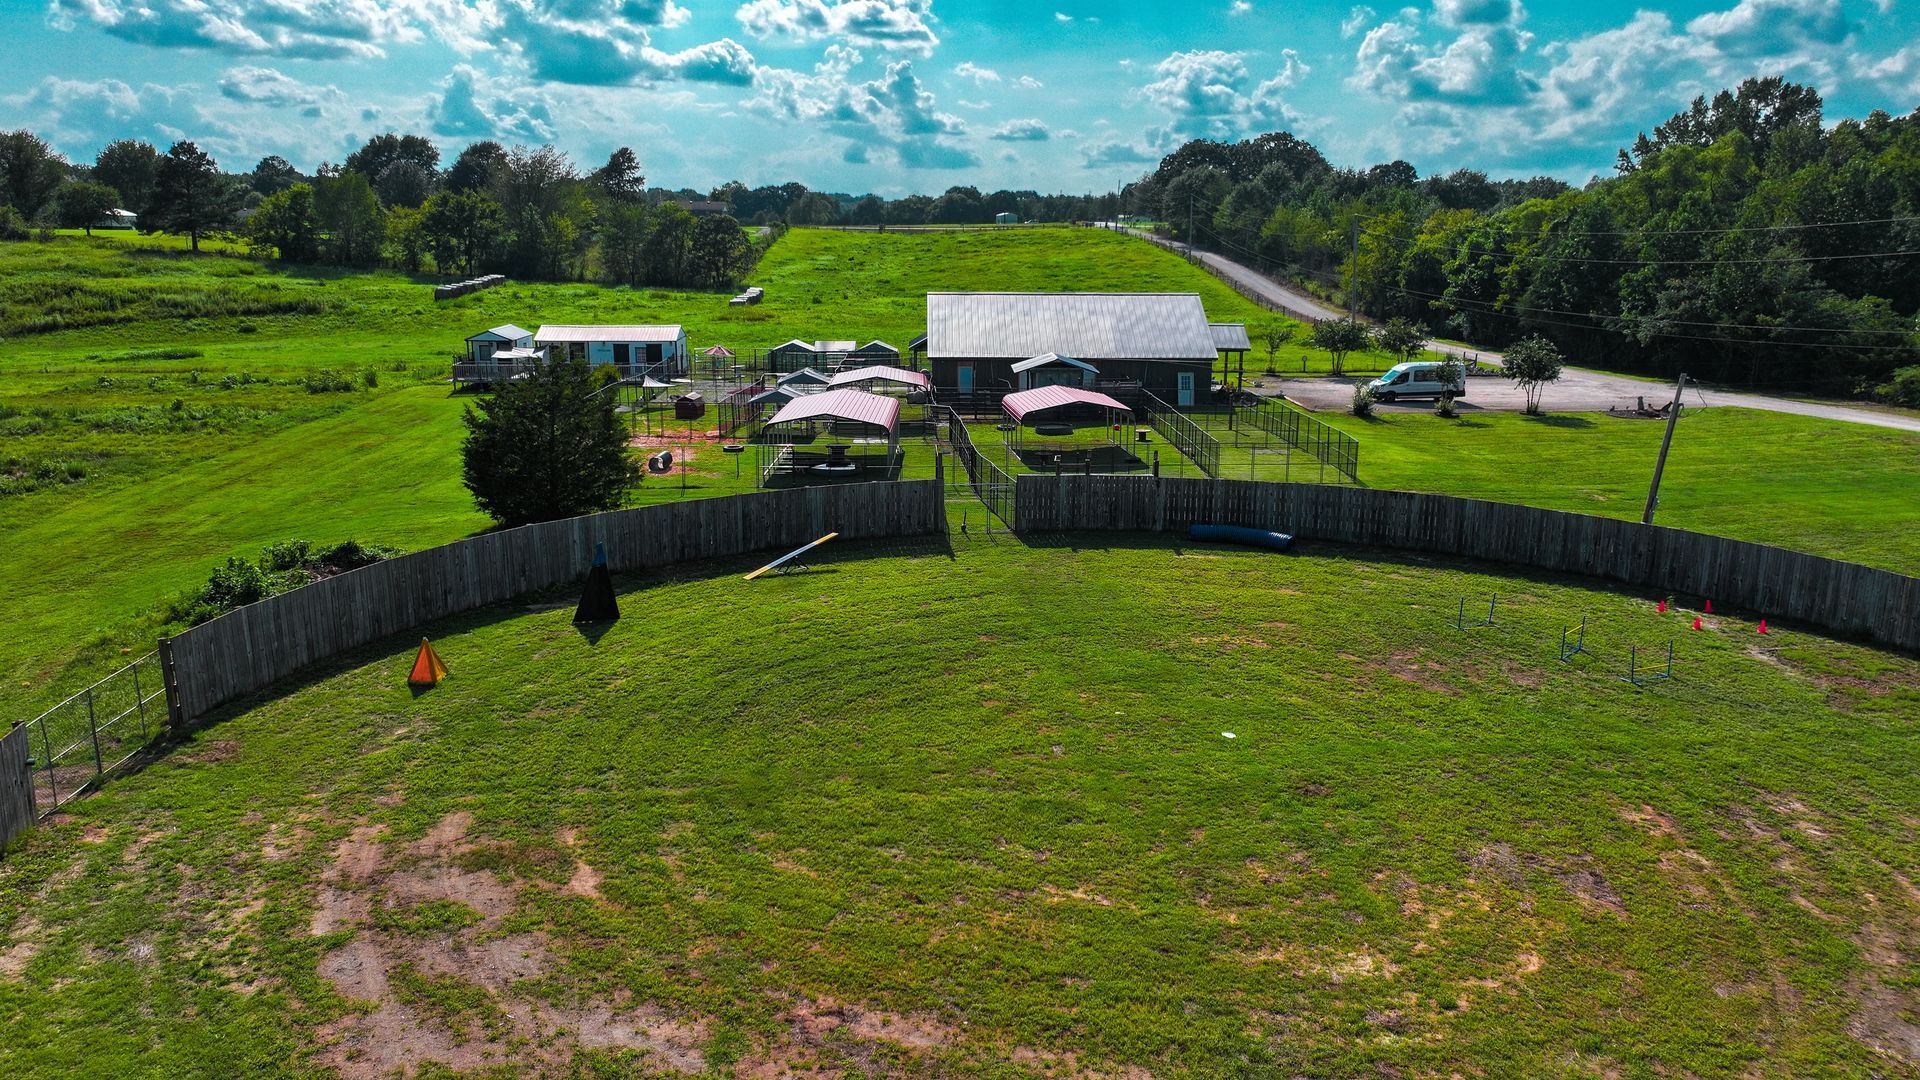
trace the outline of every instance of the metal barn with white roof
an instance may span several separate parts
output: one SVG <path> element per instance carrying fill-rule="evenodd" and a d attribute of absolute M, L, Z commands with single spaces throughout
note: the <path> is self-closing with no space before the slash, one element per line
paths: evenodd
<path fill-rule="evenodd" d="M 533 336 L 534 344 L 545 350 L 550 359 L 569 357 L 585 360 L 592 364 L 612 364 L 621 368 L 624 374 L 682 375 L 688 370 L 689 354 L 685 329 L 676 324 L 604 325 L 567 325 L 545 324 Z"/>
<path fill-rule="evenodd" d="M 1175 405 L 1193 405 L 1207 393 L 1216 356 L 1215 336 L 1198 293 L 970 293 L 940 292 L 927 294 L 927 354 L 936 384 L 945 392 L 1006 394 L 1032 382 L 1032 367 L 1016 371 L 1015 365 L 1051 354 L 1094 368 L 1097 383 L 1136 383 Z"/>

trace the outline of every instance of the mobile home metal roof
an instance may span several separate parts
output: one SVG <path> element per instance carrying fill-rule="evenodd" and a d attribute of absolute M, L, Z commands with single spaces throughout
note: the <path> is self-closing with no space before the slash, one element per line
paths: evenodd
<path fill-rule="evenodd" d="M 591 342 L 616 342 L 675 343 L 684 336 L 680 324 L 662 325 L 542 325 L 535 335 L 536 343 L 542 345 L 558 343 Z"/>
<path fill-rule="evenodd" d="M 531 332 L 512 324 L 504 324 L 471 336 L 466 340 L 470 341 L 492 339 L 507 340 L 511 341 L 530 336 Z"/>
<path fill-rule="evenodd" d="M 1153 359 L 1213 362 L 1218 352 L 1198 293 L 938 293 L 928 293 L 928 356 L 935 359 L 994 358 L 1025 359 L 1051 351 L 1095 362 L 1108 359 Z"/>
<path fill-rule="evenodd" d="M 883 428 L 891 433 L 895 430 L 900 404 L 898 399 L 851 388 L 840 388 L 804 396 L 784 404 L 767 422 L 767 426 L 817 419 L 835 419 L 863 423 Z"/>
<path fill-rule="evenodd" d="M 1105 394 L 1078 388 L 1056 385 L 1050 385 L 1010 394 L 1002 398 L 1002 409 L 1017 423 L 1022 423 L 1030 415 L 1069 405 L 1090 405 L 1131 413 L 1128 406 Z"/>
<path fill-rule="evenodd" d="M 1251 343 L 1244 323 L 1211 323 L 1210 327 L 1216 350 L 1223 351 L 1247 351 L 1251 349 Z"/>

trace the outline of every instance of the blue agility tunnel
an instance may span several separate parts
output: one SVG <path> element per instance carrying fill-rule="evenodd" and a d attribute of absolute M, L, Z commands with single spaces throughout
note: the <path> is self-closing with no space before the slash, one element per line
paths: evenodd
<path fill-rule="evenodd" d="M 1283 552 L 1289 550 L 1294 538 L 1289 534 L 1241 526 L 1194 524 L 1189 529 L 1190 539 L 1197 541 L 1229 543 L 1260 547 Z"/>

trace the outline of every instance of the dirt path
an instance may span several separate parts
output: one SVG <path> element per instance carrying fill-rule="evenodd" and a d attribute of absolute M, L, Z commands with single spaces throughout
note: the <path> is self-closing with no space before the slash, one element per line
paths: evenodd
<path fill-rule="evenodd" d="M 1643 395 L 1653 404 L 1670 400 L 1672 385 L 1568 367 L 1559 382 L 1548 388 L 1542 406 L 1551 411 L 1601 411 L 1632 406 Z M 1695 385 L 1688 388 L 1685 404 L 1742 407 L 1920 433 L 1920 418 L 1894 412 L 1719 390 Z M 1318 300 L 1215 253 L 1195 250 L 1192 255 L 1213 274 L 1252 292 L 1292 315 L 1315 320 L 1339 318 L 1345 315 Z M 1314 379 L 1268 380 L 1267 390 L 1314 409 L 1336 409 L 1348 407 L 1353 379 Z M 1472 379 L 1468 389 L 1468 401 L 1474 408 L 1504 410 L 1523 408 L 1523 395 L 1508 382 L 1497 379 Z M 1443 354 L 1472 358 L 1496 367 L 1503 361 L 1500 353 L 1431 340 L 1427 347 Z M 1157 239 L 1133 229 L 1126 232 L 1184 255 L 1189 252 L 1185 244 Z M 1389 408 L 1431 408 L 1430 401 Z"/>

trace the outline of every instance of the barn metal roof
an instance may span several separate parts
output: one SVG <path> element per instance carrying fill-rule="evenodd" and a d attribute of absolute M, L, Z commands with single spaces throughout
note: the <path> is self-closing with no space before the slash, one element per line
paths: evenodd
<path fill-rule="evenodd" d="M 886 353 L 897 357 L 901 351 L 884 341 L 878 340 L 873 340 L 853 351 L 862 354 L 873 354 Z"/>
<path fill-rule="evenodd" d="M 893 432 L 896 427 L 900 406 L 899 399 L 852 388 L 840 388 L 803 396 L 784 405 L 767 422 L 767 426 L 817 419 L 836 419 L 869 424 Z"/>
<path fill-rule="evenodd" d="M 541 326 L 535 336 L 536 344 L 588 342 L 619 342 L 675 343 L 684 335 L 679 324 L 655 325 L 548 325 Z"/>
<path fill-rule="evenodd" d="M 504 324 L 471 336 L 467 340 L 471 341 L 484 339 L 490 336 L 504 340 L 515 340 L 529 336 L 531 332 L 512 324 Z"/>
<path fill-rule="evenodd" d="M 1251 349 L 1251 343 L 1244 323 L 1211 323 L 1210 328 L 1217 351 L 1247 351 Z"/>
<path fill-rule="evenodd" d="M 1017 423 L 1023 422 L 1027 416 L 1068 405 L 1093 405 L 1130 413 L 1130 408 L 1108 395 L 1079 388 L 1056 385 L 1050 385 L 1010 394 L 1002 398 L 1002 409 Z"/>
<path fill-rule="evenodd" d="M 885 365 L 873 365 L 836 373 L 828 382 L 835 387 L 870 381 L 887 381 L 927 389 L 931 387 L 931 380 L 927 374 Z"/>
<path fill-rule="evenodd" d="M 1047 353 L 1014 363 L 1011 369 L 1016 373 L 1020 373 L 1050 364 L 1060 363 L 1075 367 L 1097 375 L 1098 370 L 1095 366 L 1074 358 L 1053 353 Z"/>
<path fill-rule="evenodd" d="M 804 367 L 794 371 L 777 376 L 777 383 L 784 385 L 790 383 L 807 383 L 825 385 L 831 381 L 828 376 L 811 367 Z"/>
<path fill-rule="evenodd" d="M 1217 353 L 1201 299 L 1197 293 L 928 293 L 928 355 L 933 358 L 1027 358 L 1051 351 L 1093 361 L 1109 359 L 1150 359 L 1212 361 Z"/>

